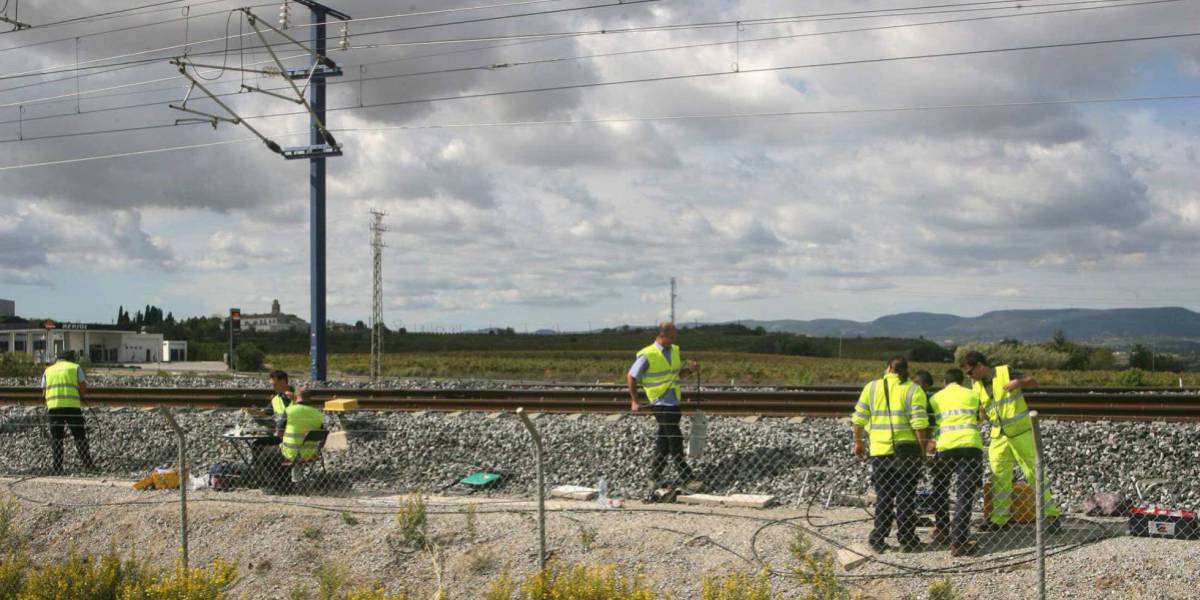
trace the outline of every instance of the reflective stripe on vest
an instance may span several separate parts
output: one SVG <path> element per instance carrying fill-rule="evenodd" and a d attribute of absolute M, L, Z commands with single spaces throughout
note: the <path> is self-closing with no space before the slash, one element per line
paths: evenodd
<path fill-rule="evenodd" d="M 917 440 L 912 421 L 923 422 L 927 420 L 927 413 L 923 402 L 916 402 L 919 386 L 910 381 L 901 383 L 896 375 L 889 375 L 881 380 L 875 380 L 864 386 L 865 400 L 861 398 L 851 419 L 857 424 L 868 429 L 870 440 L 870 456 L 885 456 L 893 454 L 895 443 L 916 443 Z"/>
<path fill-rule="evenodd" d="M 985 405 L 986 412 L 992 426 L 990 434 L 994 437 L 1002 434 L 1011 437 L 1020 435 L 1032 429 L 1028 408 L 1022 392 L 1019 388 L 1010 393 L 1003 388 L 1011 379 L 1009 365 L 995 366 L 991 390 L 987 390 L 982 382 L 976 382 L 974 387 Z"/>
<path fill-rule="evenodd" d="M 315 408 L 302 404 L 291 403 L 286 410 L 286 427 L 280 446 L 281 453 L 287 460 L 306 459 L 311 458 L 316 455 L 319 444 L 315 442 L 304 442 L 305 438 L 310 431 L 321 428 L 324 423 L 324 414 Z"/>
<path fill-rule="evenodd" d="M 982 440 L 978 424 L 979 398 L 976 392 L 952 382 L 930 399 L 931 409 L 936 415 L 938 427 L 936 434 L 937 447 L 939 451 L 961 448 L 971 448 L 982 449 Z"/>
<path fill-rule="evenodd" d="M 660 398 L 670 390 L 674 390 L 676 401 L 683 401 L 678 383 L 681 366 L 680 352 L 678 346 L 672 345 L 665 349 L 670 355 L 669 359 L 654 343 L 637 352 L 637 357 L 645 356 L 648 362 L 647 369 L 640 377 L 640 382 L 645 390 L 648 399 L 653 402 Z"/>
<path fill-rule="evenodd" d="M 48 409 L 65 408 L 81 408 L 81 402 L 78 378 L 78 365 L 68 361 L 59 361 L 46 369 L 44 374 L 45 380 L 45 388 L 44 395 Z"/>

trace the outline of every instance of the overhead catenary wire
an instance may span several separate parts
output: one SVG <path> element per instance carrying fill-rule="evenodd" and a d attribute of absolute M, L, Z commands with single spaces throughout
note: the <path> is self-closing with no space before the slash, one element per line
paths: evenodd
<path fill-rule="evenodd" d="M 1068 104 L 1089 104 L 1189 100 L 1200 99 L 1200 93 L 1187 95 L 1081 99 L 997 103 L 822 110 L 806 111 L 781 111 L 765 113 L 745 113 L 678 115 L 565 120 L 494 122 L 389 126 L 362 128 L 329 128 L 330 133 L 359 133 L 389 131 L 560 125 L 582 125 L 658 121 L 721 120 L 799 116 L 840 115 L 899 112 L 1004 108 Z M 0 172 L 39 167 L 51 166 L 193 149 L 215 146 L 260 141 L 255 136 L 207 143 L 185 145 L 22 164 L 0 166 Z M 175 127 L 175 125 L 155 125 L 131 128 L 124 131 L 139 131 Z M 306 131 L 273 135 L 280 137 L 288 135 L 308 135 Z M 339 110 L 359 110 L 356 106 Z M 179 126 L 198 125 L 194 123 Z M 80 134 L 65 134 L 71 136 Z"/>
<path fill-rule="evenodd" d="M 8 80 L 28 77 L 120 66 L 157 63 L 165 58 L 171 58 L 170 54 L 153 58 L 149 58 L 102 65 L 96 65 L 95 63 L 181 49 L 188 45 L 198 45 L 221 42 L 227 42 L 234 37 L 254 35 L 250 33 L 244 33 L 237 36 L 226 36 L 208 39 L 188 44 L 178 44 L 82 61 L 79 65 L 68 63 L 0 76 L 0 80 Z M 661 0 L 613 0 L 608 2 L 583 6 L 481 18 L 397 28 L 376 32 L 364 32 L 351 34 L 352 37 L 374 35 L 399 31 L 409 31 L 466 24 L 471 24 L 506 19 L 519 18 L 585 10 L 623 6 L 656 2 Z M 215 54 L 221 51 L 193 52 L 192 56 Z M 246 46 L 244 50 L 254 50 L 266 48 L 266 46 Z M 408 16 L 406 14 L 394 15 L 387 18 L 398 18 Z M 289 45 L 285 43 L 272 44 L 272 46 Z M 308 25 L 298 26 L 308 28 Z"/>
<path fill-rule="evenodd" d="M 473 67 L 449 68 L 444 70 L 415 73 L 403 73 L 369 78 L 365 80 L 376 80 L 416 76 L 414 74 L 428 74 L 464 71 L 481 70 L 487 66 Z M 699 46 L 703 46 L 703 44 L 685 44 L 685 46 L 636 50 L 626 50 L 622 52 L 594 55 L 594 59 L 609 55 L 619 55 L 643 52 L 660 52 L 658 50 L 687 48 Z M 765 38 L 752 38 L 748 41 L 767 41 L 782 37 L 826 35 L 863 30 L 863 29 L 814 32 L 807 32 L 790 36 L 776 36 Z M 125 106 L 86 110 L 81 114 L 86 114 L 94 112 L 108 112 L 108 110 L 122 110 L 150 106 L 160 106 L 161 102 L 147 102 L 138 104 L 125 104 Z M 516 66 L 566 60 L 593 58 L 593 56 L 572 56 L 572 58 L 536 60 L 534 61 L 512 62 L 503 66 Z M 72 115 L 45 115 L 37 118 L 0 121 L 0 124 L 12 124 L 12 122 L 64 118 Z M 24 137 L 23 140 L 50 139 L 64 137 L 72 137 L 71 133 L 64 134 L 50 134 L 50 136 L 30 137 Z M 898 26 L 918 26 L 928 24 L 943 24 L 943 22 L 927 22 L 902 25 L 882 25 L 877 28 L 898 28 Z M 119 130 L 105 130 L 90 132 L 81 132 L 78 134 L 98 134 L 106 132 L 127 131 L 118 129 Z M 331 84 L 362 84 L 357 80 L 349 80 L 349 82 L 335 82 Z M 379 106 L 379 104 L 361 104 L 357 108 L 371 108 Z M 217 94 L 221 97 L 238 95 L 240 92 L 228 92 L 228 94 Z M 1007 18 L 1022 16 L 1027 16 L 1027 14 L 1005 14 Z M 1176 1 L 1174 0 L 1150 0 L 1150 2 L 1142 2 L 1142 4 L 1149 4 L 1153 2 Z M 258 115 L 246 119 L 264 118 L 271 115 Z M 1000 16 L 993 16 L 989 17 L 973 17 L 969 19 L 991 18 L 1002 17 Z M 705 44 L 719 44 L 731 42 L 706 42 Z M 277 116 L 288 116 L 300 113 L 285 113 Z M 436 98 L 436 100 L 454 100 L 454 98 Z M 752 72 L 752 70 L 743 70 L 739 68 L 738 72 Z M 1073 8 L 1069 11 L 1078 11 L 1082 8 Z M 13 106 L 16 102 L 0 106 Z M 158 126 L 142 127 L 143 128 L 158 128 Z M 329 110 L 339 110 L 344 108 L 332 108 Z M 17 142 L 17 140 L 7 140 L 7 142 Z M 71 97 L 67 95 L 63 97 Z"/>
<path fill-rule="evenodd" d="M 1187 0 L 1142 0 L 1142 1 L 1041 11 L 1024 11 L 1013 14 L 993 15 L 911 23 L 889 24 L 838 30 L 800 33 L 753 38 L 741 38 L 735 41 L 725 40 L 563 57 L 486 64 L 408 73 L 382 75 L 353 80 L 331 81 L 328 85 L 356 85 L 365 82 L 426 75 L 505 68 L 638 54 L 772 41 L 843 34 L 990 20 L 1017 18 L 1182 2 Z M 79 94 L 96 97 L 107 97 L 178 90 L 175 86 L 122 94 L 97 96 L 102 92 L 176 80 L 181 76 L 171 76 L 137 82 L 127 83 L 74 93 L 68 93 L 0 104 L 0 108 L 22 105 L 27 106 L 75 99 Z M 1068 6 L 1106 2 L 1111 0 L 1072 0 L 1072 1 L 1043 4 L 1038 6 Z M 371 66 L 415 58 L 408 57 L 345 66 L 349 68 Z M 117 110 L 156 105 L 161 103 L 148 103 L 100 110 Z M 26 120 L 47 119 L 70 115 L 50 115 Z M 281 86 L 267 91 L 288 89 Z M 254 64 L 264 64 L 272 61 L 262 61 Z M 242 92 L 233 92 L 225 95 L 236 95 Z M 75 114 L 85 114 L 93 111 L 83 111 Z M 287 58 L 296 58 L 304 55 L 295 55 Z M 0 121 L 2 124 L 16 121 Z"/>
<path fill-rule="evenodd" d="M 406 42 L 383 45 L 350 46 L 352 49 L 469 43 L 491 41 L 549 39 L 693 29 L 706 29 L 735 26 L 774 25 L 799 22 L 840 16 L 850 18 L 865 18 L 888 16 L 879 13 L 995 4 L 1001 3 L 1012 4 L 1015 9 L 1039 6 L 1004 0 L 983 0 L 975 2 L 822 13 L 815 13 L 782 17 L 698 22 L 692 23 L 534 33 L 499 36 L 460 38 Z M 104 65 L 88 64 L 181 48 L 182 44 L 170 46 L 84 61 L 85 66 L 74 66 L 69 63 L 25 72 L 0 75 L 0 80 L 5 80 L 72 72 L 78 69 L 88 70 L 122 66 L 136 66 L 155 63 L 165 57 L 141 59 Z M 354 33 L 351 37 L 359 37 L 505 19 L 655 2 L 660 0 L 619 0 L 609 3 L 500 16 Z M 220 37 L 193 43 L 198 44 L 221 42 L 227 39 Z M 219 50 L 192 53 L 196 56 L 216 54 Z M 1122 0 L 1085 0 L 1091 2 L 1119 2 Z M 260 49 L 264 46 L 248 46 L 245 50 Z M 405 15 L 392 15 L 387 18 L 397 18 Z"/>

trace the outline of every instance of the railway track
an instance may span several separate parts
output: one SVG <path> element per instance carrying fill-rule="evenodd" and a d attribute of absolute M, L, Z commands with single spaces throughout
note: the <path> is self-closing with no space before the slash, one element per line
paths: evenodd
<path fill-rule="evenodd" d="M 627 391 L 617 386 L 590 386 L 578 388 L 537 389 L 311 390 L 312 401 L 321 402 L 338 397 L 357 399 L 362 409 L 398 411 L 509 411 L 524 406 L 528 411 L 562 413 L 616 413 L 629 411 Z M 1086 420 L 1131 420 L 1200 421 L 1200 390 L 1171 388 L 1072 388 L 1047 388 L 1026 393 L 1030 407 L 1048 418 Z M 685 394 L 684 412 L 692 411 L 699 407 L 709 414 L 735 415 L 845 417 L 851 411 L 861 389 L 856 386 L 812 386 L 800 389 L 705 389 L 698 403 L 694 394 Z M 151 407 L 160 405 L 201 409 L 263 407 L 268 403 L 269 390 L 257 389 L 179 388 L 93 388 L 87 393 L 87 406 L 118 407 Z M 0 406 L 36 406 L 42 403 L 41 390 L 27 387 L 0 387 Z"/>

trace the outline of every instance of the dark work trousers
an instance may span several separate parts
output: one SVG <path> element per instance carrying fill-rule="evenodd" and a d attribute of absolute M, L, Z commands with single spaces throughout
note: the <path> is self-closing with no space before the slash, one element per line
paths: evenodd
<path fill-rule="evenodd" d="M 871 458 L 871 480 L 876 496 L 874 526 L 869 538 L 871 545 L 882 545 L 889 534 L 894 519 L 897 525 L 897 539 L 902 546 L 916 545 L 920 542 L 916 532 L 916 489 L 920 479 L 921 467 L 920 459 L 916 454 L 916 444 L 910 444 L 913 448 L 911 457 L 904 452 L 900 455 L 878 456 Z M 905 445 L 897 445 L 898 449 Z"/>
<path fill-rule="evenodd" d="M 74 441 L 78 457 L 86 469 L 95 469 L 90 453 L 85 424 L 81 408 L 52 408 L 47 410 L 48 416 L 52 455 L 52 467 L 55 472 L 61 472 L 63 468 L 63 456 L 64 452 L 63 441 L 66 435 L 66 430 L 69 429 Z"/>
<path fill-rule="evenodd" d="M 668 456 L 672 459 L 681 482 L 685 483 L 692 478 L 692 472 L 685 459 L 683 449 L 683 436 L 680 425 L 682 415 L 679 406 L 670 406 L 652 405 L 651 408 L 657 423 L 657 430 L 654 451 L 651 466 L 651 477 L 655 486 L 661 485 Z"/>
<path fill-rule="evenodd" d="M 983 453 L 981 449 L 971 448 L 959 448 L 939 452 L 933 462 L 931 473 L 932 503 L 937 531 L 953 545 L 961 545 L 967 543 L 972 506 L 979 493 L 981 485 Z M 953 478 L 956 492 L 953 516 L 951 521 L 949 497 L 949 490 Z"/>

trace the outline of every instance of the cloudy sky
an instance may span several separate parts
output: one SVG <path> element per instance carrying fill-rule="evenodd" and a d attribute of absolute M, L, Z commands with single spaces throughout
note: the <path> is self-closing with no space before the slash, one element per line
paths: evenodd
<path fill-rule="evenodd" d="M 370 316 L 371 272 L 368 220 L 372 207 L 386 212 L 385 317 L 391 326 L 473 328 L 494 325 L 570 329 L 652 322 L 666 314 L 669 277 L 679 278 L 679 316 L 686 320 L 870 318 L 906 310 L 973 314 L 1009 308 L 1198 306 L 1194 273 L 1200 244 L 1199 100 L 1177 96 L 1200 95 L 1200 0 L 1041 1 L 997 2 L 625 0 L 331 0 L 357 20 L 348 26 L 348 50 L 330 50 L 346 75 L 330 81 L 328 119 L 346 153 L 328 161 L 329 318 L 352 321 Z M 0 34 L 0 167 L 72 162 L 0 170 L 0 297 L 16 299 L 19 315 L 111 322 L 117 307 L 153 303 L 180 315 L 265 311 L 276 297 L 289 313 L 308 314 L 308 164 L 276 156 L 240 125 L 174 125 L 186 85 L 168 59 L 187 53 L 194 63 L 258 69 L 273 64 L 235 2 L 216 0 L 170 3 L 101 19 L 45 24 L 150 3 L 136 0 L 25 0 L 7 10 L 33 29 Z M 285 82 L 255 73 L 200 68 L 201 82 L 262 133 L 286 146 L 303 143 L 303 107 L 262 93 L 236 93 L 242 84 L 278 90 Z M 304 66 L 303 50 L 267 33 L 288 66 Z M 290 34 L 307 39 L 307 10 L 293 4 Z M 206 112 L 222 112 L 197 90 L 187 106 Z M 254 13 L 275 24 L 279 5 L 262 3 Z M 74 160 L 195 145 L 201 147 L 89 160 Z M 339 27 L 329 27 L 330 47 L 338 47 Z M 1161 38 L 1086 45 L 1077 42 Z"/>

